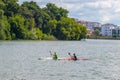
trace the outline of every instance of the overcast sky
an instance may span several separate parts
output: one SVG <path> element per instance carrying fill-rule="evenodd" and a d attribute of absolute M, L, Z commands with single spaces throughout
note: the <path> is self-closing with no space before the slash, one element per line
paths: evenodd
<path fill-rule="evenodd" d="M 76 18 L 80 20 L 92 21 L 93 22 L 108 23 L 112 23 L 118 25 L 120 25 L 120 0 L 31 0 L 38 3 L 37 4 L 41 7 L 43 7 L 48 3 L 53 3 L 60 7 L 62 7 L 68 10 L 69 12 L 69 17 Z M 19 0 L 19 3 L 22 3 L 24 1 L 32 1 L 30 0 Z"/>

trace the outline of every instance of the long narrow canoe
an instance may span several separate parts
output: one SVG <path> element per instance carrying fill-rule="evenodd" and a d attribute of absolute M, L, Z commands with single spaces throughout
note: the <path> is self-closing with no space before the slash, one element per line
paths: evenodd
<path fill-rule="evenodd" d="M 72 58 L 62 58 L 59 60 L 75 60 Z M 90 59 L 84 58 L 77 58 L 77 60 L 88 60 Z"/>
<path fill-rule="evenodd" d="M 49 57 L 45 58 L 38 58 L 38 60 L 53 60 L 53 58 Z M 70 61 L 75 59 L 72 58 L 58 58 L 58 60 L 69 60 Z M 87 58 L 77 58 L 77 60 L 90 60 Z"/>

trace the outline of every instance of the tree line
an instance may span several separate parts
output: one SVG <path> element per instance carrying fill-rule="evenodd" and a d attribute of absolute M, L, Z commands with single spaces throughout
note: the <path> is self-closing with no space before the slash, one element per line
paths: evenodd
<path fill-rule="evenodd" d="M 60 40 L 80 40 L 86 37 L 86 35 L 87 31 L 85 26 L 79 24 L 72 18 L 68 17 L 68 13 L 69 13 L 67 10 L 60 7 L 58 7 L 54 4 L 50 3 L 46 4 L 46 6 L 42 8 L 41 7 L 37 5 L 37 3 L 33 1 L 29 2 L 24 2 L 20 5 L 19 3 L 18 5 L 18 0 L 0 0 L 0 40 L 16 40 L 20 39 L 27 40 L 51 40 L 55 39 Z"/>

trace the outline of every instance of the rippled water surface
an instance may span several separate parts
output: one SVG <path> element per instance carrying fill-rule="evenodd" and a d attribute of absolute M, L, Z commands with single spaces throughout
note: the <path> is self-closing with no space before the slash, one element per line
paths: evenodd
<path fill-rule="evenodd" d="M 12 41 L 0 42 L 0 80 L 120 80 L 120 41 L 118 40 L 86 40 L 84 41 Z M 59 57 L 69 57 L 68 52 L 75 53 L 79 57 L 85 58 L 89 58 L 91 60 L 87 60 L 83 61 L 82 60 L 76 61 L 58 60 L 60 61 L 48 60 L 38 60 L 38 58 L 46 58 L 51 57 L 49 51 L 56 52 L 59 54 Z"/>

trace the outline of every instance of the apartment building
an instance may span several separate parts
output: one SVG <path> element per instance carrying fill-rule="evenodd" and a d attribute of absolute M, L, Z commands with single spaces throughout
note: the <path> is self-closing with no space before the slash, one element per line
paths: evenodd
<path fill-rule="evenodd" d="M 112 35 L 118 37 L 116 36 L 120 36 L 120 27 L 116 27 L 116 28 L 112 30 Z"/>
<path fill-rule="evenodd" d="M 112 30 L 116 27 L 114 25 L 110 24 L 105 24 L 101 26 L 101 32 L 102 36 L 112 36 Z"/>
<path fill-rule="evenodd" d="M 106 23 L 108 24 L 103 24 L 96 22 L 92 22 L 81 20 L 76 22 L 78 22 L 78 23 L 83 25 L 86 26 L 86 27 L 88 31 L 88 35 L 92 35 L 93 31 L 96 29 L 98 29 L 99 30 L 101 35 L 104 36 L 120 36 L 120 26 L 114 25 L 115 24 Z"/>

